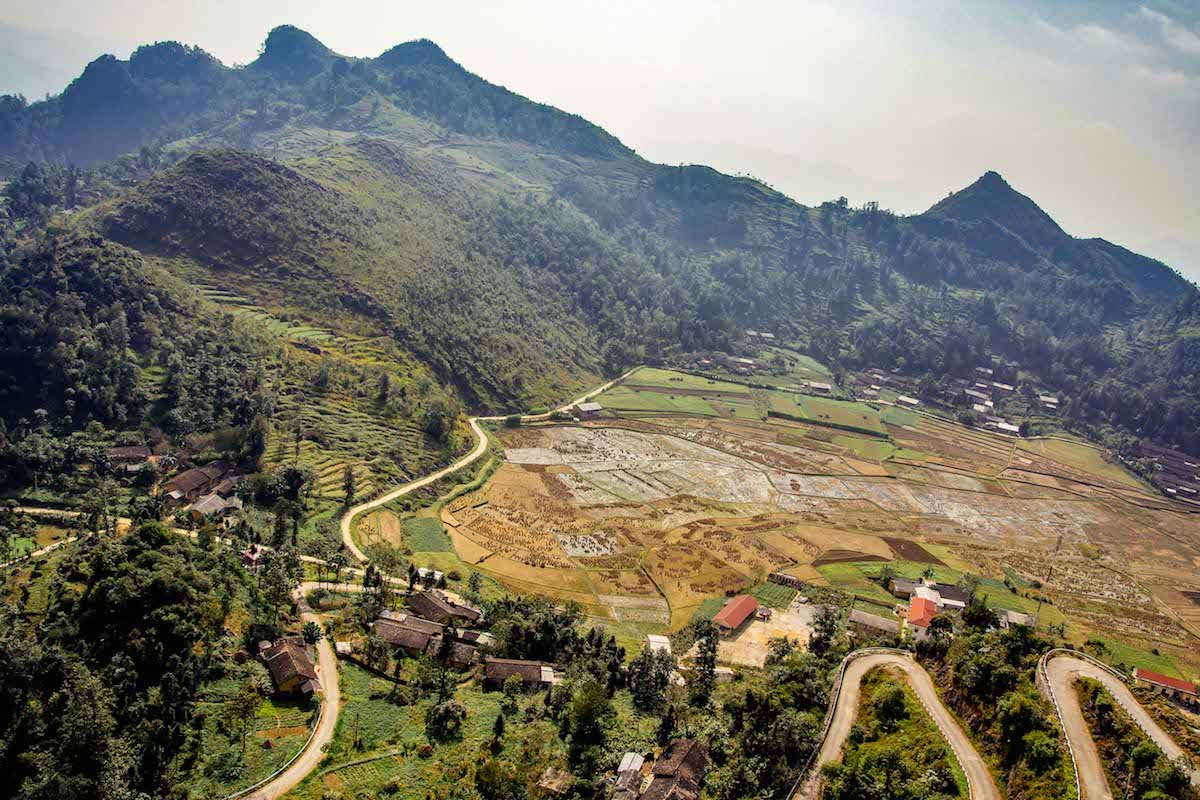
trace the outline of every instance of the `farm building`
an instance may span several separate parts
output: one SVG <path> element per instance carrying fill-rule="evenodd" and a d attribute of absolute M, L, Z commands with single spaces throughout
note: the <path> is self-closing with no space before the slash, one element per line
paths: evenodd
<path fill-rule="evenodd" d="M 831 384 L 827 382 L 809 381 L 808 384 L 809 388 L 815 392 L 822 394 L 832 394 L 833 388 Z"/>
<path fill-rule="evenodd" d="M 1020 434 L 1020 427 L 1004 421 L 995 423 L 995 427 L 1000 431 L 1011 434 L 1016 435 Z"/>
<path fill-rule="evenodd" d="M 1134 668 L 1134 674 L 1135 684 L 1146 684 L 1155 691 L 1166 696 L 1194 707 L 1200 704 L 1200 694 L 1198 694 L 1197 686 L 1193 683 L 1140 668 Z"/>
<path fill-rule="evenodd" d="M 432 639 L 426 646 L 426 654 L 435 660 L 440 661 L 453 668 L 459 670 L 466 670 L 478 660 L 478 648 L 472 644 L 463 641 L 453 640 L 446 644 L 444 634 Z"/>
<path fill-rule="evenodd" d="M 800 589 L 804 587 L 804 582 L 799 578 L 785 573 L 773 572 L 768 575 L 768 582 L 784 586 L 791 588 Z"/>
<path fill-rule="evenodd" d="M 738 595 L 728 601 L 720 611 L 714 616 L 713 620 L 722 634 L 728 635 L 738 630 L 758 609 L 759 605 L 756 599 L 749 595 Z"/>
<path fill-rule="evenodd" d="M 561 680 L 556 673 L 553 665 L 538 661 L 497 658 L 486 658 L 484 664 L 484 678 L 483 683 L 485 690 L 499 690 L 510 677 L 518 677 L 525 688 L 541 688 L 556 684 Z"/>
<path fill-rule="evenodd" d="M 260 656 L 267 667 L 278 693 L 285 695 L 308 695 L 321 689 L 315 667 L 302 640 L 298 637 L 288 637 L 277 640 L 273 643 L 264 642 L 260 643 Z"/>
<path fill-rule="evenodd" d="M 912 397 L 904 395 L 901 395 L 897 397 L 896 403 L 902 405 L 912 407 L 916 407 L 920 406 L 920 401 Z"/>
<path fill-rule="evenodd" d="M 443 625 L 450 624 L 469 625 L 477 623 L 482 617 L 481 613 L 475 609 L 454 601 L 438 591 L 425 591 L 408 598 L 406 602 L 413 613 L 422 618 Z"/>
<path fill-rule="evenodd" d="M 699 796 L 708 764 L 707 748 L 698 742 L 686 739 L 673 741 L 651 770 L 651 780 L 645 791 L 641 793 L 639 800 L 694 800 Z"/>
<path fill-rule="evenodd" d="M 889 590 L 894 596 L 904 599 L 908 599 L 912 597 L 913 593 L 919 584 L 919 582 L 903 578 L 892 578 L 889 583 Z"/>
<path fill-rule="evenodd" d="M 1057 411 L 1059 407 L 1059 402 L 1056 396 L 1040 395 L 1039 398 L 1040 403 L 1047 409 Z"/>
<path fill-rule="evenodd" d="M 856 609 L 850 612 L 848 619 L 848 626 L 853 632 L 868 636 L 877 636 L 881 635 L 900 636 L 900 621 L 893 617 L 885 617 Z"/>
<path fill-rule="evenodd" d="M 576 405 L 573 410 L 575 416 L 581 420 L 590 420 L 598 418 L 603 409 L 602 405 L 596 402 L 585 402 Z"/>
<path fill-rule="evenodd" d="M 994 370 L 990 368 L 980 366 L 975 368 L 976 372 L 982 375 L 985 375 L 990 377 L 994 375 Z"/>
<path fill-rule="evenodd" d="M 990 385 L 994 388 L 1004 392 L 1009 393 L 1013 392 L 1016 388 L 1012 385 L 993 381 Z"/>

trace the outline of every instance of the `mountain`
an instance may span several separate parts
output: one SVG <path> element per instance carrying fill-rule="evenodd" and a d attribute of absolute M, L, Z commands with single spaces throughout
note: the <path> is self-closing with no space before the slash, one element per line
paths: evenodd
<path fill-rule="evenodd" d="M 1047 390 L 1065 393 L 1072 423 L 1200 447 L 1199 368 L 1188 343 L 1196 324 L 1196 289 L 1167 266 L 1100 240 L 1076 240 L 994 171 L 912 218 L 840 202 L 808 208 L 752 179 L 732 177 L 700 165 L 666 166 L 646 161 L 598 126 L 473 76 L 431 41 L 405 42 L 372 59 L 345 59 L 293 26 L 273 29 L 259 59 L 243 69 L 228 69 L 197 48 L 166 42 L 137 49 L 127 62 L 108 56 L 93 62 L 63 94 L 32 105 L 13 98 L 0 103 L 0 146 L 8 159 L 10 236 L 21 242 L 50 225 L 54 210 L 79 209 L 52 224 L 120 244 L 201 292 L 228 292 L 264 312 L 341 336 L 387 337 L 398 375 L 425 373 L 474 409 L 498 412 L 541 405 L 632 363 L 701 350 L 737 351 L 745 327 L 768 330 L 837 366 L 896 365 L 934 380 L 997 358 Z M 408 419 L 420 420 L 424 406 L 412 400 L 401 408 Z M 74 172 L 57 161 L 89 165 Z"/>

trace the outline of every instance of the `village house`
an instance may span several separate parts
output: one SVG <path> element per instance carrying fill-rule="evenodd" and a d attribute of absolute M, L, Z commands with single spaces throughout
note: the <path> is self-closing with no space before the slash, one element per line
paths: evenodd
<path fill-rule="evenodd" d="M 553 665 L 540 661 L 497 658 L 485 658 L 483 684 L 484 690 L 501 690 L 508 679 L 515 676 L 519 678 L 524 688 L 529 689 L 544 688 L 558 683 L 562 680 L 557 674 Z"/>
<path fill-rule="evenodd" d="M 899 395 L 896 400 L 897 404 L 910 407 L 920 407 L 920 401 L 912 397 L 904 395 Z"/>
<path fill-rule="evenodd" d="M 1039 400 L 1041 404 L 1046 410 L 1055 411 L 1059 410 L 1059 402 L 1057 397 L 1048 395 L 1040 395 Z"/>
<path fill-rule="evenodd" d="M 259 642 L 260 656 L 267 667 L 276 689 L 277 693 L 284 695 L 309 695 L 321 689 L 316 670 L 303 641 L 300 637 L 284 637 L 273 642 Z"/>
<path fill-rule="evenodd" d="M 975 368 L 976 373 L 990 377 L 994 376 L 994 370 L 990 368 L 980 366 Z"/>
<path fill-rule="evenodd" d="M 707 747 L 693 740 L 681 739 L 673 742 L 653 766 L 649 784 L 641 794 L 638 800 L 694 800 L 699 796 L 708 764 Z"/>
<path fill-rule="evenodd" d="M 641 754 L 633 752 L 627 752 L 623 756 L 616 770 L 614 788 L 612 800 L 636 800 L 641 792 L 642 785 L 645 779 L 648 765 L 646 757 Z"/>
<path fill-rule="evenodd" d="M 475 664 L 478 658 L 478 648 L 472 644 L 455 639 L 446 644 L 445 633 L 432 639 L 426 646 L 426 654 L 435 660 L 444 662 L 448 666 L 457 670 L 465 670 Z"/>
<path fill-rule="evenodd" d="M 168 507 L 178 507 L 195 501 L 212 490 L 226 475 L 230 469 L 226 463 L 218 460 L 197 468 L 189 469 L 174 476 L 164 484 L 161 490 Z"/>
<path fill-rule="evenodd" d="M 1035 619 L 1030 615 L 1019 612 L 999 608 L 994 610 L 1001 629 L 1007 629 L 1013 626 L 1017 626 L 1032 627 Z"/>
<path fill-rule="evenodd" d="M 1196 685 L 1187 681 L 1136 667 L 1133 674 L 1136 685 L 1145 684 L 1156 692 L 1168 697 L 1186 706 L 1194 708 L 1200 708 L 1200 696 Z"/>
<path fill-rule="evenodd" d="M 757 600 L 749 595 L 739 595 L 730 599 L 717 614 L 713 617 L 713 621 L 722 635 L 729 636 L 738 631 L 746 621 L 756 613 L 759 607 Z"/>
<path fill-rule="evenodd" d="M 242 511 L 243 505 L 241 499 L 235 496 L 226 498 L 214 493 L 203 496 L 188 508 L 188 512 L 193 519 L 198 521 L 206 517 L 219 517 L 223 518 Z"/>
<path fill-rule="evenodd" d="M 482 615 L 478 610 L 452 600 L 443 593 L 436 591 L 425 591 L 408 598 L 406 602 L 410 610 L 419 617 L 443 625 L 472 625 L 481 621 Z"/>
<path fill-rule="evenodd" d="M 422 629 L 384 618 L 380 618 L 373 623 L 372 628 L 374 635 L 395 649 L 410 657 L 416 658 L 427 651 L 430 645 L 441 633 Z"/>
<path fill-rule="evenodd" d="M 833 390 L 832 384 L 827 382 L 809 381 L 808 385 L 811 390 L 819 394 L 831 394 Z"/>
<path fill-rule="evenodd" d="M 906 626 L 915 640 L 921 641 L 927 638 L 929 627 L 937 613 L 936 605 L 930 600 L 920 597 L 915 597 L 911 600 L 906 619 Z"/>
<path fill-rule="evenodd" d="M 599 418 L 600 414 L 603 410 L 603 406 L 598 402 L 588 402 L 580 403 L 574 406 L 573 412 L 575 417 L 582 421 L 587 420 L 593 420 Z"/>

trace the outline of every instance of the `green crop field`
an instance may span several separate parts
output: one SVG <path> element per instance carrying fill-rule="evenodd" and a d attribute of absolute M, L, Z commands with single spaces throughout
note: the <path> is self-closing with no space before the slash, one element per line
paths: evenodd
<path fill-rule="evenodd" d="M 434 552 L 453 552 L 454 548 L 450 538 L 446 534 L 440 519 L 428 517 L 411 517 L 401 521 L 401 527 L 406 545 L 415 552 L 425 553 Z"/>
<path fill-rule="evenodd" d="M 751 594 L 763 605 L 778 609 L 787 609 L 798 594 L 797 590 L 793 588 L 771 583 L 764 583 L 754 589 Z"/>
<path fill-rule="evenodd" d="M 686 373 L 648 367 L 640 367 L 632 372 L 622 383 L 628 386 L 649 386 L 669 388 L 697 389 L 718 392 L 746 393 L 749 391 L 745 385 L 729 382 L 709 379 Z"/>

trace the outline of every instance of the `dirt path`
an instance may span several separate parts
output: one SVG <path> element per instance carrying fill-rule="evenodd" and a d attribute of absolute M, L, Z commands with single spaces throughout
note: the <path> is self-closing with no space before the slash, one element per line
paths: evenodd
<path fill-rule="evenodd" d="M 923 705 L 947 741 L 967 777 L 970 799 L 975 800 L 1001 800 L 1001 795 L 994 783 L 985 763 L 937 694 L 930 675 L 909 656 L 885 652 L 862 656 L 850 661 L 844 671 L 835 709 L 812 771 L 795 796 L 801 800 L 817 800 L 820 796 L 821 782 L 820 767 L 838 759 L 857 716 L 862 678 L 874 667 L 891 666 L 901 669 Z"/>
<path fill-rule="evenodd" d="M 1080 800 L 1112 800 L 1113 796 L 1108 783 L 1100 756 L 1085 719 L 1073 683 L 1077 678 L 1084 677 L 1096 680 L 1104 686 L 1124 710 L 1168 757 L 1174 759 L 1184 756 L 1184 752 L 1162 729 L 1136 699 L 1123 681 L 1110 672 L 1082 658 L 1064 654 L 1047 658 L 1046 673 L 1052 698 L 1058 708 L 1071 751 L 1080 788 Z M 1193 785 L 1200 787 L 1200 771 L 1193 766 L 1189 771 Z"/>

